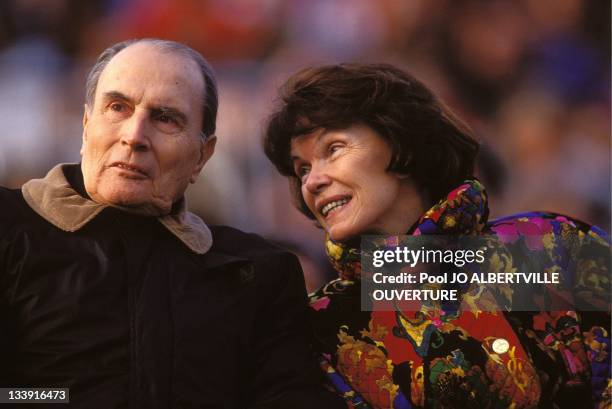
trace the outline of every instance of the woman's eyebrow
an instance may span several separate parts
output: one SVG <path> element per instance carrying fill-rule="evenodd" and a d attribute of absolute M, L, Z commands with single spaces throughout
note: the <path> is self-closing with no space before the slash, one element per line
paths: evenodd
<path fill-rule="evenodd" d="M 322 130 L 317 130 L 315 135 L 314 148 L 315 150 L 319 148 L 320 148 L 321 143 L 325 140 L 327 135 L 330 133 Z M 301 160 L 302 158 L 298 155 L 291 153 L 290 159 L 293 162 L 297 160 Z M 312 134 L 308 134 L 306 135 L 300 135 L 293 138 L 298 138 L 305 137 Z"/>

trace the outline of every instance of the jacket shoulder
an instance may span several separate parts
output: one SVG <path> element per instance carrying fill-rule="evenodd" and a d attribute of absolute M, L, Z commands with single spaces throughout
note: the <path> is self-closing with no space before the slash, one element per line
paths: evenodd
<path fill-rule="evenodd" d="M 235 228 L 227 226 L 209 226 L 213 236 L 213 246 L 211 250 L 222 253 L 249 258 L 258 258 L 264 256 L 276 254 L 278 255 L 290 253 L 287 250 L 271 243 L 257 234 L 251 233 L 247 233 Z"/>
<path fill-rule="evenodd" d="M 11 189 L 0 186 L 0 226 L 5 226 L 9 224 L 16 223 L 24 217 L 32 213 L 30 208 L 25 201 L 20 189 Z"/>
<path fill-rule="evenodd" d="M 2 201 L 3 207 L 10 206 L 20 205 L 24 203 L 23 196 L 20 189 L 13 189 L 1 186 L 0 187 L 0 200 Z"/>
<path fill-rule="evenodd" d="M 306 294 L 302 270 L 297 257 L 289 251 L 271 243 L 256 234 L 243 232 L 237 229 L 226 226 L 210 226 L 213 237 L 213 245 L 209 253 L 225 255 L 231 258 L 246 259 L 252 263 L 254 276 L 261 289 L 262 300 L 270 300 L 288 291 L 303 301 L 305 307 Z"/>

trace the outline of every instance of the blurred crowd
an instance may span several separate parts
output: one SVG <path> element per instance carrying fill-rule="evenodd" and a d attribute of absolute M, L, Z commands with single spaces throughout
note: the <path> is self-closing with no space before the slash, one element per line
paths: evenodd
<path fill-rule="evenodd" d="M 42 176 L 54 163 L 79 161 L 85 76 L 98 53 L 114 42 L 136 37 L 156 37 L 182 41 L 203 53 L 216 68 L 220 91 L 217 152 L 187 196 L 191 208 L 210 224 L 229 224 L 274 240 L 300 254 L 310 290 L 334 274 L 327 269 L 322 250 L 322 232 L 291 207 L 287 183 L 265 159 L 260 145 L 265 121 L 275 101 L 276 89 L 292 72 L 307 66 L 348 61 L 393 63 L 419 77 L 471 125 L 482 144 L 478 173 L 489 190 L 492 217 L 527 210 L 547 210 L 569 214 L 610 231 L 610 1 L 604 0 L 76 0 L 0 0 L 0 166 L 0 186 L 18 187 L 29 178 Z"/>

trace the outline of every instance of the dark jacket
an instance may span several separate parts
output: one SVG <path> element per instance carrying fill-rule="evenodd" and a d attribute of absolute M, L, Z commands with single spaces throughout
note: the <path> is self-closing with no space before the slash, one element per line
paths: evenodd
<path fill-rule="evenodd" d="M 64 231 L 36 213 L 24 199 L 22 191 L 0 188 L 0 387 L 70 387 L 70 407 L 79 408 L 269 408 L 326 408 L 345 407 L 319 389 L 318 375 L 312 364 L 306 320 L 306 296 L 300 266 L 295 256 L 271 245 L 259 237 L 227 227 L 212 228 L 213 245 L 205 254 L 197 254 L 155 218 L 134 215 L 112 208 L 104 208 L 75 232 Z M 78 166 L 66 166 L 62 169 L 71 186 L 84 197 L 82 177 Z"/>

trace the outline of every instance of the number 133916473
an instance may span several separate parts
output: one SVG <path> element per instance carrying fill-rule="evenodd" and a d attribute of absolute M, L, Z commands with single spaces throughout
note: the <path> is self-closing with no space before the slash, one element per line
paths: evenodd
<path fill-rule="evenodd" d="M 44 403 L 69 403 L 69 388 L 0 388 L 0 403 L 33 403 L 37 402 Z"/>

